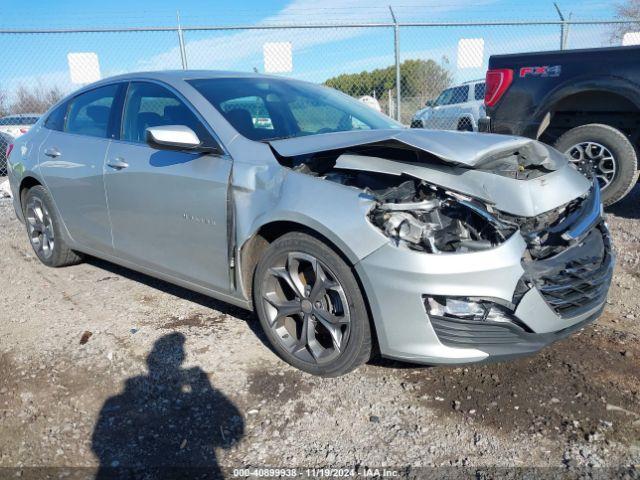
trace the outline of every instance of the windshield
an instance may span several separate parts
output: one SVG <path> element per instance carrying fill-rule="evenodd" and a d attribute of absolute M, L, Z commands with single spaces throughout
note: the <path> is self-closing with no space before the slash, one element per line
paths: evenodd
<path fill-rule="evenodd" d="M 262 141 L 344 131 L 398 128 L 403 128 L 401 124 L 346 95 L 328 88 L 302 82 L 281 79 L 261 78 L 217 78 L 215 79 L 200 79 L 187 81 L 195 88 L 213 105 L 240 134 L 252 140 Z"/>

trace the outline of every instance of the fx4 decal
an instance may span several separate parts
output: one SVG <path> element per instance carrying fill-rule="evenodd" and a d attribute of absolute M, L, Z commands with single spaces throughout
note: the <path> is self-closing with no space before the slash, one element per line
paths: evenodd
<path fill-rule="evenodd" d="M 521 67 L 519 73 L 519 77 L 524 78 L 529 76 L 536 77 L 556 77 L 560 76 L 561 72 L 561 65 L 547 65 L 545 66 L 533 66 Z"/>

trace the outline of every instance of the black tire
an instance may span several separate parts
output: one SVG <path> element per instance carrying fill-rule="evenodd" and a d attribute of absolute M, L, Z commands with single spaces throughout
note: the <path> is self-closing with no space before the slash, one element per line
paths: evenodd
<path fill-rule="evenodd" d="M 357 281 L 349 265 L 333 250 L 321 241 L 305 233 L 291 232 L 277 239 L 267 248 L 256 269 L 253 282 L 253 298 L 256 311 L 263 329 L 274 351 L 286 362 L 299 369 L 312 374 L 327 377 L 334 377 L 348 373 L 367 361 L 371 356 L 372 342 L 369 318 L 365 302 Z M 323 334 L 321 330 L 328 331 L 319 317 L 317 309 L 282 316 L 282 325 L 277 329 L 271 326 L 270 316 L 274 314 L 267 311 L 268 305 L 274 304 L 263 299 L 272 294 L 268 287 L 275 281 L 280 288 L 282 279 L 273 275 L 272 267 L 276 266 L 284 258 L 292 258 L 297 255 L 308 256 L 317 260 L 332 285 L 337 284 L 343 294 L 341 302 L 348 308 L 343 310 L 350 319 L 348 326 L 344 326 L 346 339 L 340 333 L 340 337 L 347 345 L 339 344 L 340 348 L 336 350 L 332 335 L 332 347 L 328 348 L 332 353 L 327 356 L 328 360 L 324 363 L 317 359 L 309 343 L 304 348 L 299 347 L 300 339 L 296 333 L 284 333 L 284 340 L 277 331 L 283 331 L 285 321 L 300 331 L 306 315 L 313 319 L 311 325 L 314 340 Z M 298 356 L 294 355 L 285 345 L 286 341 L 297 344 Z M 314 301 L 307 303 L 318 305 L 311 292 L 296 298 L 308 298 Z M 300 359 L 300 355 L 306 355 L 311 360 Z M 319 308 L 331 311 L 331 305 Z M 298 280 L 305 275 L 299 273 Z M 295 272 L 303 271 L 296 267 Z M 285 287 L 290 284 L 285 281 Z"/>
<path fill-rule="evenodd" d="M 467 118 L 463 118 L 458 121 L 457 130 L 460 131 L 467 131 L 472 132 L 473 130 L 473 126 L 471 120 Z"/>
<path fill-rule="evenodd" d="M 62 267 L 76 264 L 82 261 L 82 256 L 69 248 L 64 241 L 61 232 L 60 221 L 49 193 L 43 186 L 37 185 L 28 190 L 24 198 L 23 210 L 28 237 L 34 251 L 42 263 L 50 267 Z M 35 210 L 31 207 L 35 205 L 41 208 L 43 219 L 42 223 L 46 228 L 48 236 L 53 231 L 53 242 L 44 241 L 43 237 L 44 233 L 38 234 L 38 229 L 33 228 L 34 223 L 37 223 Z M 45 244 L 54 246 L 50 248 L 41 246 Z"/>
<path fill-rule="evenodd" d="M 602 201 L 605 206 L 611 205 L 626 196 L 636 183 L 638 178 L 638 163 L 635 148 L 622 132 L 610 126 L 602 124 L 588 124 L 571 129 L 559 137 L 555 143 L 555 148 L 564 153 L 569 153 L 573 146 L 586 142 L 594 142 L 607 148 L 612 154 L 615 164 L 615 172 L 610 182 L 602 191 Z"/>

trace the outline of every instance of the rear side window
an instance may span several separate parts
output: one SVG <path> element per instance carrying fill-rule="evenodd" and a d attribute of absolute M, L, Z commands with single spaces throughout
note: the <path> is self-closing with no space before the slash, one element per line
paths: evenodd
<path fill-rule="evenodd" d="M 191 128 L 203 143 L 212 143 L 211 137 L 203 125 L 189 107 L 173 93 L 167 89 L 154 83 L 144 82 L 132 82 L 128 89 L 125 104 L 125 111 L 123 119 L 121 139 L 137 143 L 145 143 L 145 130 L 150 127 L 170 125 L 182 125 Z"/>
<path fill-rule="evenodd" d="M 485 92 L 485 83 L 476 83 L 474 87 L 474 96 L 475 100 L 484 100 Z"/>
<path fill-rule="evenodd" d="M 73 99 L 70 103 L 66 121 L 65 132 L 95 137 L 107 138 L 111 111 L 119 86 L 116 84 L 98 88 L 82 94 Z"/>
<path fill-rule="evenodd" d="M 50 113 L 46 120 L 44 124 L 45 128 L 58 131 L 63 131 L 66 117 L 68 104 L 65 102 Z"/>

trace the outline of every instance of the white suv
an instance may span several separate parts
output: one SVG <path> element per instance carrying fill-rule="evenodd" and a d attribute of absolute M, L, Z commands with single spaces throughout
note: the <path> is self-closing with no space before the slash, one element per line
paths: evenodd
<path fill-rule="evenodd" d="M 466 82 L 462 84 L 448 88 L 442 91 L 435 101 L 426 101 L 426 108 L 417 111 L 411 121 L 411 128 L 423 128 L 447 130 L 477 131 L 477 119 L 484 115 L 484 105 L 485 83 L 484 79 Z"/>

